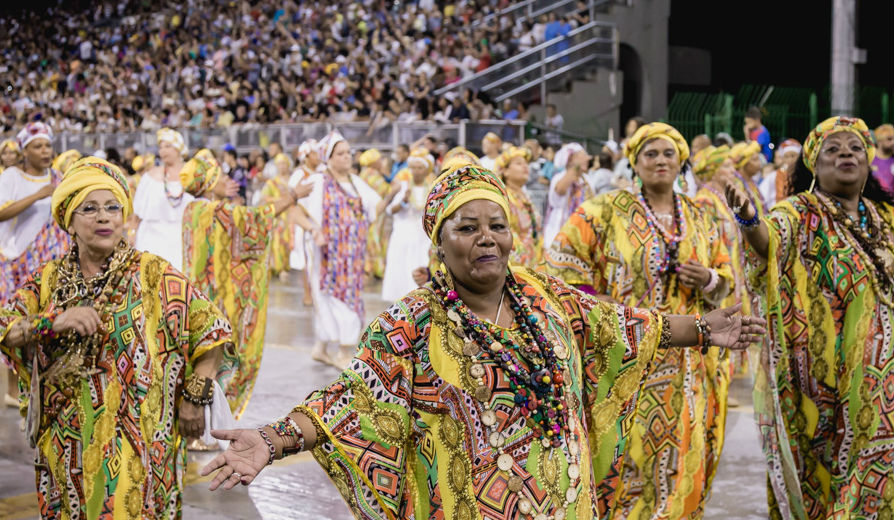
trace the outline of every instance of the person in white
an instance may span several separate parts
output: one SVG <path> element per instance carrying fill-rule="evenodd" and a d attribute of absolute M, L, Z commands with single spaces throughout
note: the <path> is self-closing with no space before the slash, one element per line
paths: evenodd
<path fill-rule="evenodd" d="M 548 248 L 564 224 L 579 205 L 588 198 L 592 196 L 592 191 L 584 176 L 591 158 L 583 146 L 578 143 L 569 143 L 562 146 L 555 156 L 554 163 L 557 173 L 551 179 L 547 203 L 547 210 L 544 222 L 544 249 Z"/>
<path fill-rule="evenodd" d="M 134 248 L 149 252 L 165 259 L 178 271 L 182 270 L 183 257 L 181 236 L 183 214 L 186 206 L 195 198 L 183 190 L 179 175 L 184 163 L 183 159 L 187 150 L 183 136 L 178 132 L 169 128 L 162 128 L 157 132 L 158 154 L 161 164 L 150 169 L 143 175 L 135 193 L 133 202 L 135 221 L 137 228 Z"/>
<path fill-rule="evenodd" d="M 51 198 L 56 184 L 61 178 L 61 174 L 50 167 L 54 157 L 52 143 L 53 132 L 49 126 L 41 122 L 31 122 L 16 135 L 18 149 L 22 151 L 23 159 L 22 167 L 11 166 L 0 172 L 0 306 L 4 304 L 40 265 L 67 252 L 69 242 L 65 232 L 57 226 L 51 216 Z M 7 405 L 16 406 L 18 393 L 14 377 L 8 377 L 9 383 L 0 386 L 0 392 L 6 390 L 4 400 Z M 4 377 L 0 379 L 6 379 L 6 369 L 0 371 Z"/>
<path fill-rule="evenodd" d="M 382 292 L 382 299 L 386 301 L 397 301 L 418 286 L 413 277 L 413 270 L 428 266 L 430 239 L 426 234 L 422 225 L 424 209 L 430 186 L 431 177 L 434 167 L 434 158 L 423 148 L 412 150 L 408 160 L 408 165 L 411 175 L 411 179 L 399 179 L 391 200 L 385 211 L 393 217 L 392 230 L 387 250 Z"/>
<path fill-rule="evenodd" d="M 488 132 L 482 140 L 482 151 L 484 155 L 479 160 L 481 166 L 491 171 L 495 171 L 497 158 L 499 158 L 502 151 L 502 140 L 498 135 L 492 132 Z"/>
<path fill-rule="evenodd" d="M 786 175 L 790 177 L 794 174 L 795 165 L 800 157 L 801 151 L 801 145 L 796 139 L 787 139 L 781 143 L 775 157 L 779 158 L 779 164 L 778 168 L 769 173 L 762 178 L 758 188 L 766 203 L 766 208 L 771 208 L 781 199 L 785 198 L 785 193 L 777 193 L 777 178 L 781 175 Z"/>
<path fill-rule="evenodd" d="M 307 259 L 311 252 L 307 249 L 314 247 L 312 237 L 306 236 L 304 230 L 300 225 L 296 225 L 294 245 L 290 255 L 290 267 L 305 273 L 301 277 L 303 285 L 303 305 L 307 307 L 312 306 L 312 298 L 307 267 Z M 320 161 L 318 149 L 319 143 L 314 139 L 308 139 L 299 146 L 297 153 L 297 158 L 299 165 L 293 172 L 289 180 L 289 186 L 294 188 L 315 173 L 325 173 L 325 168 Z M 304 211 L 299 205 L 296 209 L 296 215 L 300 216 Z"/>
<path fill-rule="evenodd" d="M 352 161 L 350 145 L 336 130 L 319 142 L 320 159 L 326 166 L 326 173 L 315 173 L 308 178 L 313 187 L 311 193 L 298 202 L 304 211 L 297 220 L 299 224 L 312 235 L 314 242 L 308 262 L 314 310 L 313 315 L 315 343 L 311 356 L 315 360 L 344 369 L 356 347 L 366 319 L 362 296 L 365 275 L 364 270 L 367 231 L 370 224 L 384 207 L 384 200 L 358 176 L 351 173 Z M 341 347 L 341 352 L 333 359 L 327 351 L 330 346 Z"/>

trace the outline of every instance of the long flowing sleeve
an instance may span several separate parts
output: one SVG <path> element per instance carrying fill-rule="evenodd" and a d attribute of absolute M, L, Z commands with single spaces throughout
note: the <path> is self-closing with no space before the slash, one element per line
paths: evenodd
<path fill-rule="evenodd" d="M 375 319 L 362 336 L 359 347 L 350 365 L 335 382 L 324 389 L 312 393 L 295 411 L 302 412 L 312 420 L 317 430 L 317 443 L 311 453 L 331 478 L 356 517 L 366 519 L 394 519 L 407 517 L 413 505 L 406 500 L 406 495 L 419 496 L 409 483 L 421 481 L 413 476 L 418 467 L 413 463 L 412 432 L 413 416 L 411 398 L 413 391 L 414 364 L 413 353 L 424 340 L 411 313 L 399 303 Z"/>
<path fill-rule="evenodd" d="M 588 200 L 576 209 L 572 215 L 564 224 L 552 243 L 544 252 L 544 259 L 547 273 L 562 279 L 568 284 L 592 286 L 597 293 L 605 293 L 604 287 L 608 281 L 604 275 L 606 262 L 613 261 L 604 254 L 604 236 L 601 230 L 608 228 L 612 217 L 611 202 L 604 195 Z"/>
<path fill-rule="evenodd" d="M 12 298 L 0 310 L 0 356 L 10 363 L 26 388 L 30 385 L 32 360 L 27 358 L 24 347 L 11 348 L 5 341 L 7 335 L 15 324 L 31 315 L 39 313 L 41 305 L 41 285 L 43 270 L 36 272 L 17 290 Z"/>
<path fill-rule="evenodd" d="M 611 510 L 619 483 L 622 460 L 631 429 L 644 379 L 657 350 L 663 318 L 652 311 L 607 303 L 568 287 L 558 279 L 551 279 L 552 289 L 561 302 L 563 310 L 572 328 L 582 361 L 582 383 L 583 405 L 588 432 L 593 476 L 596 487 L 600 516 Z"/>

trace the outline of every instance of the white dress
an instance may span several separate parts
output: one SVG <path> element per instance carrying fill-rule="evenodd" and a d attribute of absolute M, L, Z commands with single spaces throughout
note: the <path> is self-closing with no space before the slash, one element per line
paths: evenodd
<path fill-rule="evenodd" d="M 51 219 L 51 197 L 47 197 L 37 201 L 28 208 L 15 217 L 0 223 L 0 254 L 7 260 L 16 259 L 25 252 L 41 231 Z M 0 209 L 26 197 L 32 195 L 51 182 L 53 177 L 51 170 L 42 176 L 32 176 L 17 167 L 9 167 L 0 174 Z"/>
<path fill-rule="evenodd" d="M 479 162 L 482 167 L 491 171 L 495 171 L 496 165 L 496 158 L 491 158 L 485 155 L 480 158 Z"/>
<path fill-rule="evenodd" d="M 414 269 L 428 266 L 429 258 L 430 241 L 424 230 L 422 223 L 423 211 L 428 191 L 426 186 L 409 186 L 409 181 L 402 181 L 398 193 L 385 211 L 393 215 L 392 231 L 388 245 L 381 297 L 388 302 L 395 302 L 417 287 L 411 274 Z M 404 204 L 404 196 L 409 189 L 410 201 Z"/>
<path fill-rule="evenodd" d="M 344 302 L 321 290 L 321 266 L 318 260 L 322 255 L 321 247 L 316 245 L 311 234 L 306 232 L 305 237 L 306 250 L 310 253 L 307 260 L 310 276 L 310 283 L 314 309 L 314 333 L 316 341 L 335 343 L 342 345 L 357 345 L 365 320 L 365 316 L 360 316 Z M 376 206 L 381 200 L 380 196 L 361 179 L 355 175 L 351 175 L 349 181 L 339 182 L 340 186 L 348 193 L 361 198 L 364 212 L 368 221 L 372 222 L 375 218 Z M 316 224 L 321 225 L 323 221 L 323 206 L 324 182 L 328 173 L 317 173 L 308 177 L 306 182 L 313 183 L 313 191 L 299 202 Z M 357 237 L 365 243 L 367 237 Z"/>
<path fill-rule="evenodd" d="M 183 254 L 182 241 L 182 221 L 184 212 L 188 204 L 194 200 L 194 196 L 184 192 L 180 182 L 167 181 L 167 190 L 173 198 L 183 194 L 179 200 L 169 199 L 165 189 L 165 184 L 149 175 L 143 175 L 135 193 L 133 205 L 135 214 L 141 219 L 136 233 L 135 248 L 165 258 L 177 271 L 182 271 Z"/>

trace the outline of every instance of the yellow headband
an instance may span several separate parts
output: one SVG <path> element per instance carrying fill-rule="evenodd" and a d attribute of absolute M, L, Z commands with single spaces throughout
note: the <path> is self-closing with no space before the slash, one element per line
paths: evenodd
<path fill-rule="evenodd" d="M 677 152 L 681 163 L 687 160 L 690 155 L 690 150 L 688 144 L 683 136 L 673 127 L 664 123 L 658 122 L 653 122 L 641 126 L 627 142 L 624 152 L 631 166 L 635 165 L 639 154 L 647 143 L 657 138 L 664 139 L 673 145 Z"/>

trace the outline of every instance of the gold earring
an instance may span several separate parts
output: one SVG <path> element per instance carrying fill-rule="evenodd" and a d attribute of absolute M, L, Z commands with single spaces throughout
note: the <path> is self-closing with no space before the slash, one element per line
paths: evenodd
<path fill-rule="evenodd" d="M 816 178 L 815 174 L 813 174 L 811 184 L 809 189 L 808 192 L 813 192 L 816 180 Z"/>

